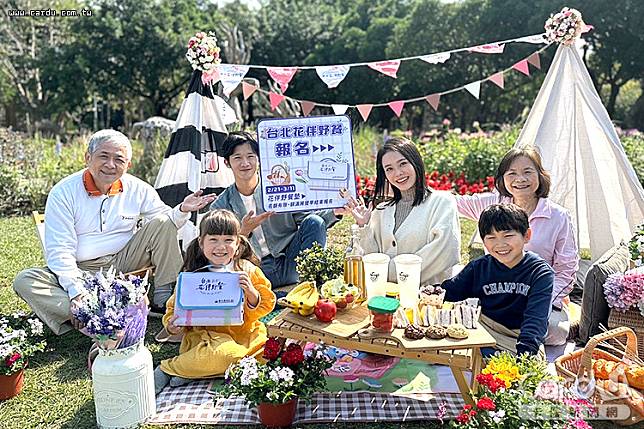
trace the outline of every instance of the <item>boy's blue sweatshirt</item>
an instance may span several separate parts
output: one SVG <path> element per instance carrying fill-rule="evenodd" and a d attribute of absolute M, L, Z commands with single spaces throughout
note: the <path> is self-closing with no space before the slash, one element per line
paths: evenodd
<path fill-rule="evenodd" d="M 541 257 L 531 252 L 525 252 L 523 259 L 513 268 L 509 268 L 488 254 L 470 262 L 457 276 L 442 283 L 442 287 L 446 289 L 445 300 L 450 301 L 460 301 L 467 298 L 479 298 L 482 314 L 510 329 L 519 329 L 520 333 L 517 341 L 516 350 L 518 354 L 525 353 L 536 354 L 545 337 L 551 305 L 551 297 L 554 279 L 554 271 Z"/>

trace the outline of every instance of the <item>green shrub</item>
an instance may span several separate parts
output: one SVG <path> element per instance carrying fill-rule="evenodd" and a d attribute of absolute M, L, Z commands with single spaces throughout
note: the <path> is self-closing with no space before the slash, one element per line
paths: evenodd
<path fill-rule="evenodd" d="M 644 188 L 644 133 L 638 132 L 627 136 L 622 135 L 620 139 L 626 154 L 630 162 L 633 167 L 638 178 Z"/>
<path fill-rule="evenodd" d="M 34 210 L 43 211 L 50 190 L 61 179 L 85 167 L 84 155 L 86 150 L 87 136 L 73 139 L 56 150 L 56 144 L 54 140 L 37 138 L 27 139 L 11 143 L 15 145 L 11 150 L 11 156 L 7 156 L 8 150 L 3 151 L 3 161 L 0 165 L 0 216 L 28 215 Z M 145 155 L 142 146 L 138 141 L 133 141 L 133 166 L 130 170 L 131 173 L 153 184 L 163 158 L 164 144 L 155 144 Z"/>

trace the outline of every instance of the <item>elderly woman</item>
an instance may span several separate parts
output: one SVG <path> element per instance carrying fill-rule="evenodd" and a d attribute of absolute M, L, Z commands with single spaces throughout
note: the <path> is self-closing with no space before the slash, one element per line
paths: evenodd
<path fill-rule="evenodd" d="M 559 345 L 566 342 L 570 327 L 568 306 L 569 300 L 568 295 L 572 289 L 579 262 L 578 250 L 570 216 L 567 210 L 549 199 L 550 177 L 543 167 L 540 155 L 534 148 L 513 148 L 502 159 L 498 168 L 495 179 L 495 185 L 498 192 L 457 197 L 458 212 L 463 216 L 477 221 L 482 211 L 491 204 L 511 202 L 521 207 L 528 213 L 532 237 L 525 249 L 536 253 L 552 266 L 555 271 L 555 276 L 552 299 L 552 310 L 549 320 L 548 332 L 545 341 L 546 345 Z"/>
<path fill-rule="evenodd" d="M 422 257 L 421 274 L 421 284 L 432 283 L 440 283 L 451 276 L 451 268 L 460 261 L 460 228 L 454 197 L 449 193 L 429 189 L 425 183 L 425 171 L 421 155 L 412 141 L 391 137 L 378 152 L 376 162 L 377 170 L 375 196 L 376 200 L 385 200 L 374 209 L 350 198 L 345 210 L 351 213 L 360 227 L 361 239 L 360 243 L 366 253 L 378 252 L 387 254 L 392 258 L 400 254 L 416 254 Z M 396 281 L 394 261 L 390 261 L 389 280 Z"/>

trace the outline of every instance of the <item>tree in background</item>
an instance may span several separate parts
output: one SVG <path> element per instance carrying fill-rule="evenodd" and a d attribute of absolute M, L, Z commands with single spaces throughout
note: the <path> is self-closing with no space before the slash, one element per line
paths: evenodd
<path fill-rule="evenodd" d="M 639 51 L 644 43 L 644 3 L 637 0 L 569 0 L 536 0 L 528 3 L 511 0 L 463 0 L 455 3 L 436 0 L 355 0 L 267 0 L 255 11 L 236 1 L 219 8 L 208 0 L 157 0 L 151 3 L 132 0 L 58 0 L 46 3 L 42 0 L 11 1 L 0 17 L 0 101 L 5 107 L 5 122 L 26 128 L 37 119 L 48 119 L 72 129 L 94 126 L 91 117 L 98 99 L 112 116 L 103 126 L 125 124 L 154 115 L 175 116 L 192 70 L 184 58 L 187 40 L 198 30 L 220 30 L 224 24 L 241 29 L 244 39 L 253 46 L 249 63 L 274 66 L 356 63 L 412 56 L 543 32 L 544 21 L 565 4 L 581 9 L 587 22 L 595 25 L 595 31 L 583 36 L 587 42 L 584 60 L 611 116 L 625 127 L 641 126 L 644 109 L 641 87 L 644 63 Z M 504 55 L 454 54 L 446 64 L 432 66 L 419 60 L 402 62 L 396 80 L 364 67 L 354 67 L 336 89 L 329 90 L 312 69 L 297 72 L 287 93 L 290 97 L 331 104 L 375 103 L 415 97 L 464 85 L 506 68 L 536 49 L 537 45 L 509 44 Z M 505 91 L 490 84 L 482 84 L 480 101 L 463 91 L 445 96 L 437 113 L 425 102 L 407 105 L 400 120 L 387 108 L 373 109 L 368 122 L 383 128 L 402 127 L 420 132 L 448 117 L 455 125 L 468 129 L 474 121 L 490 125 L 520 121 L 533 101 L 546 73 L 536 73 L 529 78 L 514 72 L 506 74 Z M 74 19 L 8 18 L 7 9 L 18 8 L 91 8 L 93 16 Z M 269 78 L 265 70 L 251 69 L 247 76 L 259 79 L 266 90 Z M 550 48 L 541 55 L 543 70 L 547 69 L 556 49 Z M 363 122 L 354 110 L 348 111 L 355 123 Z M 617 99 L 626 87 L 630 96 Z M 327 114 L 331 109 L 318 109 L 315 113 Z"/>

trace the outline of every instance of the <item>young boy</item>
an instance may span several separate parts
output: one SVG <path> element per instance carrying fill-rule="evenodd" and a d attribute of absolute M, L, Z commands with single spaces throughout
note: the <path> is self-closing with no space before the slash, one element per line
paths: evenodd
<path fill-rule="evenodd" d="M 488 254 L 470 262 L 456 277 L 443 282 L 442 287 L 446 289 L 445 299 L 449 301 L 458 301 L 468 298 L 479 298 L 482 312 L 480 321 L 496 339 L 498 349 L 514 352 L 518 354 L 527 353 L 534 355 L 539 353 L 547 330 L 554 276 L 554 271 L 544 260 L 535 253 L 524 251 L 524 245 L 530 240 L 531 232 L 526 212 L 521 208 L 513 204 L 496 204 L 490 206 L 481 213 L 478 228 Z"/>

